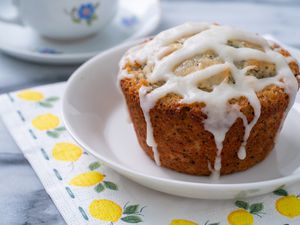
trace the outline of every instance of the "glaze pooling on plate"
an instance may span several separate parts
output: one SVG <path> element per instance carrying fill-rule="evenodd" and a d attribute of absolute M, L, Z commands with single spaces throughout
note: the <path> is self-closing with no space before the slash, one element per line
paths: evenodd
<path fill-rule="evenodd" d="M 247 154 L 246 149 L 247 140 L 261 113 L 261 105 L 256 93 L 271 84 L 283 88 L 289 96 L 289 106 L 286 110 L 286 114 L 293 103 L 298 87 L 297 81 L 288 64 L 293 58 L 286 58 L 272 48 L 270 43 L 259 35 L 224 26 L 204 23 L 188 23 L 165 31 L 159 34 L 151 40 L 129 50 L 121 61 L 121 68 L 125 68 L 126 63 L 146 65 L 146 78 L 150 84 L 161 83 L 154 89 L 149 86 L 144 86 L 139 89 L 140 105 L 143 111 L 147 127 L 147 143 L 153 150 L 155 162 L 160 165 L 159 155 L 154 137 L 149 113 L 159 99 L 173 92 L 183 98 L 179 102 L 188 104 L 198 102 L 206 103 L 203 111 L 207 116 L 204 125 L 205 129 L 213 134 L 217 149 L 214 165 L 209 165 L 213 176 L 219 177 L 221 166 L 221 156 L 223 145 L 223 141 L 227 132 L 237 119 L 241 118 L 245 128 L 243 141 L 238 152 L 239 160 L 245 159 Z M 239 109 L 239 105 L 229 103 L 230 99 L 242 97 L 246 97 L 254 110 L 254 118 L 249 122 L 246 117 Z M 252 59 L 268 65 L 268 77 L 255 70 L 255 66 L 250 64 Z M 133 75 L 123 69 L 119 75 L 119 80 Z M 202 58 L 199 64 L 196 58 Z M 189 65 L 187 71 L 184 65 Z M 212 64 L 211 58 L 215 59 Z"/>

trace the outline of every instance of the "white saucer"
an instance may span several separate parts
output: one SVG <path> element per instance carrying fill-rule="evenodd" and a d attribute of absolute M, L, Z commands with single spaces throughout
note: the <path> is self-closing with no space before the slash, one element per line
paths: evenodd
<path fill-rule="evenodd" d="M 97 56 L 80 67 L 72 76 L 68 82 L 63 101 L 63 114 L 66 126 L 73 137 L 85 148 L 108 166 L 127 177 L 143 185 L 156 190 L 175 195 L 197 198 L 210 199 L 226 199 L 259 195 L 273 191 L 283 185 L 288 185 L 300 179 L 300 153 L 299 149 L 300 143 L 299 135 L 300 131 L 300 101 L 295 104 L 288 116 L 280 136 L 277 146 L 265 161 L 244 172 L 221 177 L 217 183 L 206 177 L 200 177 L 181 174 L 155 165 L 144 153 L 139 146 L 131 124 L 126 123 L 127 117 L 122 97 L 118 90 L 116 83 L 119 58 L 130 45 L 128 43 Z"/>
<path fill-rule="evenodd" d="M 102 31 L 95 35 L 85 39 L 74 41 L 58 41 L 42 38 L 31 30 L 29 28 L 0 22 L 0 33 L 4 34 L 0 36 L 0 50 L 15 57 L 30 61 L 48 63 L 59 64 L 82 63 L 100 52 L 117 45 L 125 41 L 135 39 L 139 37 L 146 36 L 156 28 L 160 20 L 160 5 L 159 0 L 120 0 L 120 7 L 114 21 Z"/>

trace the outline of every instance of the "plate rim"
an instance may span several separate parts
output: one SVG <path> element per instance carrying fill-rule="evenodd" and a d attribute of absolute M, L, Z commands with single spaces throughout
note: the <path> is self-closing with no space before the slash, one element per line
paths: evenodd
<path fill-rule="evenodd" d="M 67 107 L 67 96 L 71 89 L 74 81 L 81 77 L 85 70 L 95 63 L 108 55 L 112 54 L 124 48 L 128 48 L 131 46 L 144 40 L 145 39 L 140 39 L 124 43 L 109 50 L 103 52 L 94 57 L 83 64 L 75 71 L 71 75 L 66 84 L 66 87 L 62 99 L 62 117 L 65 125 L 68 131 L 77 143 L 101 161 L 106 165 L 112 169 L 126 176 L 124 173 L 129 174 L 132 176 L 138 176 L 139 178 L 146 179 L 149 181 L 159 182 L 163 182 L 172 185 L 182 185 L 188 188 L 198 188 L 198 190 L 205 189 L 212 189 L 215 191 L 219 190 L 226 191 L 242 191 L 246 189 L 256 189 L 261 187 L 268 188 L 278 185 L 278 189 L 283 184 L 287 185 L 295 182 L 300 179 L 300 173 L 291 174 L 278 178 L 262 181 L 242 183 L 223 184 L 217 183 L 206 183 L 186 181 L 174 180 L 169 179 L 165 178 L 157 177 L 148 174 L 146 175 L 136 171 L 134 169 L 128 168 L 123 164 L 119 164 L 112 160 L 108 159 L 104 157 L 99 153 L 90 148 L 87 143 L 78 136 L 72 126 L 68 118 L 66 109 Z M 300 50 L 294 49 L 296 51 Z"/>

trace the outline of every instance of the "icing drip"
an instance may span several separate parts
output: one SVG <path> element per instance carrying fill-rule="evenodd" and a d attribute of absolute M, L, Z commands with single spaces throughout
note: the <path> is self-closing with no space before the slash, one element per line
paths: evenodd
<path fill-rule="evenodd" d="M 147 130 L 147 134 L 146 139 L 147 145 L 152 147 L 153 154 L 155 162 L 158 165 L 160 165 L 160 161 L 159 156 L 157 149 L 157 145 L 154 139 L 153 132 L 153 130 L 150 117 L 150 111 L 153 106 L 149 104 L 146 103 L 148 103 L 147 98 L 147 93 L 149 90 L 149 88 L 142 86 L 139 91 L 140 104 L 143 111 L 144 116 L 146 121 Z"/>
<path fill-rule="evenodd" d="M 154 83 L 164 81 L 162 85 L 153 89 L 149 87 L 141 87 L 139 91 L 140 105 L 143 111 L 147 127 L 147 143 L 153 150 L 155 162 L 160 165 L 159 155 L 153 134 L 153 130 L 149 113 L 159 99 L 172 92 L 181 96 L 181 103 L 205 102 L 205 106 L 202 110 L 208 116 L 203 125 L 214 137 L 217 150 L 213 168 L 209 162 L 208 166 L 212 172 L 212 177 L 218 177 L 221 169 L 223 142 L 227 132 L 238 118 L 242 119 L 244 127 L 244 137 L 237 155 L 240 160 L 247 158 L 246 144 L 252 129 L 259 119 L 261 112 L 261 105 L 256 93 L 269 85 L 273 84 L 283 88 L 290 97 L 290 104 L 287 110 L 289 110 L 294 100 L 298 87 L 297 80 L 288 65 L 292 58 L 286 59 L 279 53 L 271 49 L 267 41 L 258 35 L 223 26 L 212 25 L 205 23 L 189 23 L 167 30 L 159 34 L 150 41 L 142 44 L 128 51 L 121 61 L 122 69 L 127 62 L 150 66 L 153 70 L 145 75 L 149 83 Z M 255 60 L 264 62 L 271 66 L 275 66 L 276 72 L 272 76 L 259 79 L 254 76 L 248 75 L 248 71 L 254 66 L 237 67 L 236 63 L 248 60 Z M 213 57 L 218 57 L 217 63 L 210 64 L 210 58 L 206 58 L 206 64 L 197 64 L 196 70 L 191 70 L 182 75 L 173 72 L 178 65 L 186 64 L 193 63 L 192 59 L 203 57 L 200 53 L 213 52 Z M 238 104 L 230 104 L 229 99 L 237 99 L 243 96 L 246 97 L 254 112 L 254 118 L 249 122 L 246 117 L 241 111 Z M 123 70 L 119 76 L 119 80 L 132 75 Z M 206 87 L 211 82 L 211 90 Z M 239 46 L 247 41 L 245 46 Z M 220 73 L 222 77 L 216 77 Z"/>

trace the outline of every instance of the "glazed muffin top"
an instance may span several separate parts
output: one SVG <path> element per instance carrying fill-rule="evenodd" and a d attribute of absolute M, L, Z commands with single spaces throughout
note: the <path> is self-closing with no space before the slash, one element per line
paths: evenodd
<path fill-rule="evenodd" d="M 205 129 L 211 132 L 214 136 L 218 151 L 217 155 L 221 155 L 222 143 L 227 131 L 237 118 L 243 118 L 245 129 L 244 141 L 239 152 L 239 158 L 243 160 L 246 156 L 244 147 L 252 128 L 256 123 L 261 113 L 261 105 L 256 93 L 272 85 L 282 88 L 289 96 L 290 107 L 294 100 L 298 87 L 298 83 L 296 77 L 299 73 L 298 65 L 289 53 L 276 44 L 256 34 L 225 26 L 205 23 L 187 23 L 162 32 L 150 40 L 130 49 L 121 60 L 120 67 L 119 80 L 135 78 L 134 79 L 143 80 L 143 85 L 139 90 L 140 103 L 147 123 L 147 144 L 153 147 L 155 153 L 155 141 L 152 134 L 149 112 L 155 105 L 158 100 L 169 94 L 174 94 L 180 97 L 180 103 L 191 104 L 197 102 L 206 104 L 202 111 L 208 116 L 204 123 Z M 247 98 L 254 111 L 254 119 L 249 123 L 237 104 L 229 104 L 229 100 L 238 98 L 243 96 Z M 215 171 L 220 169 L 220 158 L 216 158 L 214 167 Z"/>
<path fill-rule="evenodd" d="M 214 24 L 200 23 L 187 23 L 180 26 L 162 32 L 153 38 L 131 49 L 126 53 L 121 62 L 121 70 L 120 79 L 133 75 L 145 79 L 149 82 L 148 85 L 155 89 L 168 81 L 177 84 L 188 80 L 194 84 L 192 86 L 206 92 L 211 92 L 214 88 L 222 83 L 232 84 L 231 87 L 241 86 L 242 83 L 251 83 L 252 87 L 258 90 L 275 80 L 276 79 L 262 79 L 274 77 L 279 78 L 277 75 L 284 74 L 292 75 L 290 71 L 295 75 L 299 74 L 298 66 L 295 59 L 292 58 L 289 53 L 281 48 L 276 44 L 263 38 L 257 34 L 251 33 L 228 27 Z M 174 92 L 184 97 L 184 91 L 179 91 L 174 88 Z"/>

